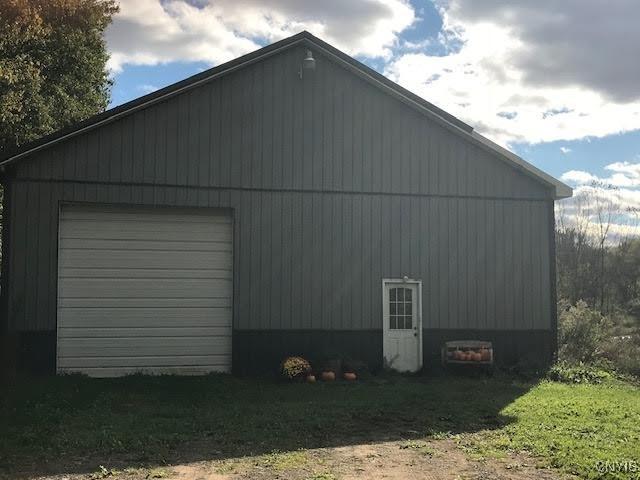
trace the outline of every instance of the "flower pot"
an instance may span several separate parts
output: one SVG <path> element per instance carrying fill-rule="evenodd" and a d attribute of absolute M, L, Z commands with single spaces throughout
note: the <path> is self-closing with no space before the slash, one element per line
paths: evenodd
<path fill-rule="evenodd" d="M 344 380 L 349 381 L 355 381 L 357 377 L 355 373 L 351 372 L 345 372 L 343 375 Z"/>
<path fill-rule="evenodd" d="M 307 375 L 306 380 L 309 383 L 314 383 L 316 382 L 316 378 L 315 375 Z"/>

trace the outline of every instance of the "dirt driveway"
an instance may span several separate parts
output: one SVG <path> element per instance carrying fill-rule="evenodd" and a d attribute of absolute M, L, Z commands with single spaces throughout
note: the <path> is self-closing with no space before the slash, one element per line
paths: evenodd
<path fill-rule="evenodd" d="M 332 480 L 377 479 L 397 480 L 412 479 L 480 480 L 519 479 L 554 480 L 568 477 L 543 467 L 530 457 L 520 454 L 513 454 L 497 458 L 483 457 L 466 449 L 461 439 L 421 440 L 387 442 L 266 454 L 260 456 L 207 461 L 152 468 L 132 468 L 122 469 L 101 467 L 93 473 L 78 475 L 58 475 L 50 477 L 37 477 L 41 480 L 119 479 L 134 480 L 157 478 L 176 480 L 273 480 L 277 479 L 306 480 Z"/>

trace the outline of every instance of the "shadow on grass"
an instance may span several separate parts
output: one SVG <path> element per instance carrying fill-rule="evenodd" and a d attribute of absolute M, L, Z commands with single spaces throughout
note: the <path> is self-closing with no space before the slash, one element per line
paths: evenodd
<path fill-rule="evenodd" d="M 530 385 L 516 383 L 507 377 L 417 376 L 383 375 L 352 383 L 284 384 L 269 378 L 238 378 L 222 375 L 202 377 L 151 377 L 137 376 L 114 379 L 91 379 L 78 376 L 20 379 L 7 387 L 0 400 L 0 422 L 4 425 L 0 443 L 0 473 L 14 478 L 51 474 L 95 472 L 100 464 L 119 468 L 160 465 L 258 455 L 270 452 L 371 443 L 499 428 L 512 421 L 499 413 L 502 409 L 527 391 Z"/>

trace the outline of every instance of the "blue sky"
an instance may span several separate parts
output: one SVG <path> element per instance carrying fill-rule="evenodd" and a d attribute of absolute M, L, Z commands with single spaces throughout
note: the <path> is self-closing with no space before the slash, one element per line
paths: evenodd
<path fill-rule="evenodd" d="M 640 62 L 633 61 L 639 56 L 640 35 L 633 19 L 640 18 L 640 1 L 620 0 L 613 8 L 598 0 L 516 0 L 512 2 L 461 0 L 362 0 L 317 2 L 313 0 L 121 0 L 121 11 L 107 33 L 113 76 L 112 107 L 305 29 L 328 41 L 414 92 L 469 123 L 481 133 L 507 147 L 535 165 L 575 187 L 578 194 L 593 187 L 594 180 L 614 184 L 619 208 L 640 207 Z M 602 22 L 587 29 L 581 27 L 597 17 Z"/>

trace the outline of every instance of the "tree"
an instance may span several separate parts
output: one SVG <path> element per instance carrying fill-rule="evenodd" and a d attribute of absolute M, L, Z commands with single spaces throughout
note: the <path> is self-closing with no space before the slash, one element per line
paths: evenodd
<path fill-rule="evenodd" d="M 20 145 L 58 129 L 80 121 L 105 109 L 109 101 L 111 83 L 106 68 L 108 57 L 103 34 L 118 8 L 114 0 L 0 0 L 0 155 L 5 156 Z"/>
<path fill-rule="evenodd" d="M 0 158 L 5 157 L 22 144 L 79 121 L 104 110 L 109 102 L 111 84 L 106 67 L 108 56 L 103 34 L 118 8 L 114 0 L 0 0 Z M 0 235 L 2 231 L 2 208 L 3 190 L 0 184 Z M 0 263 L 1 259 L 1 240 L 0 236 Z"/>

